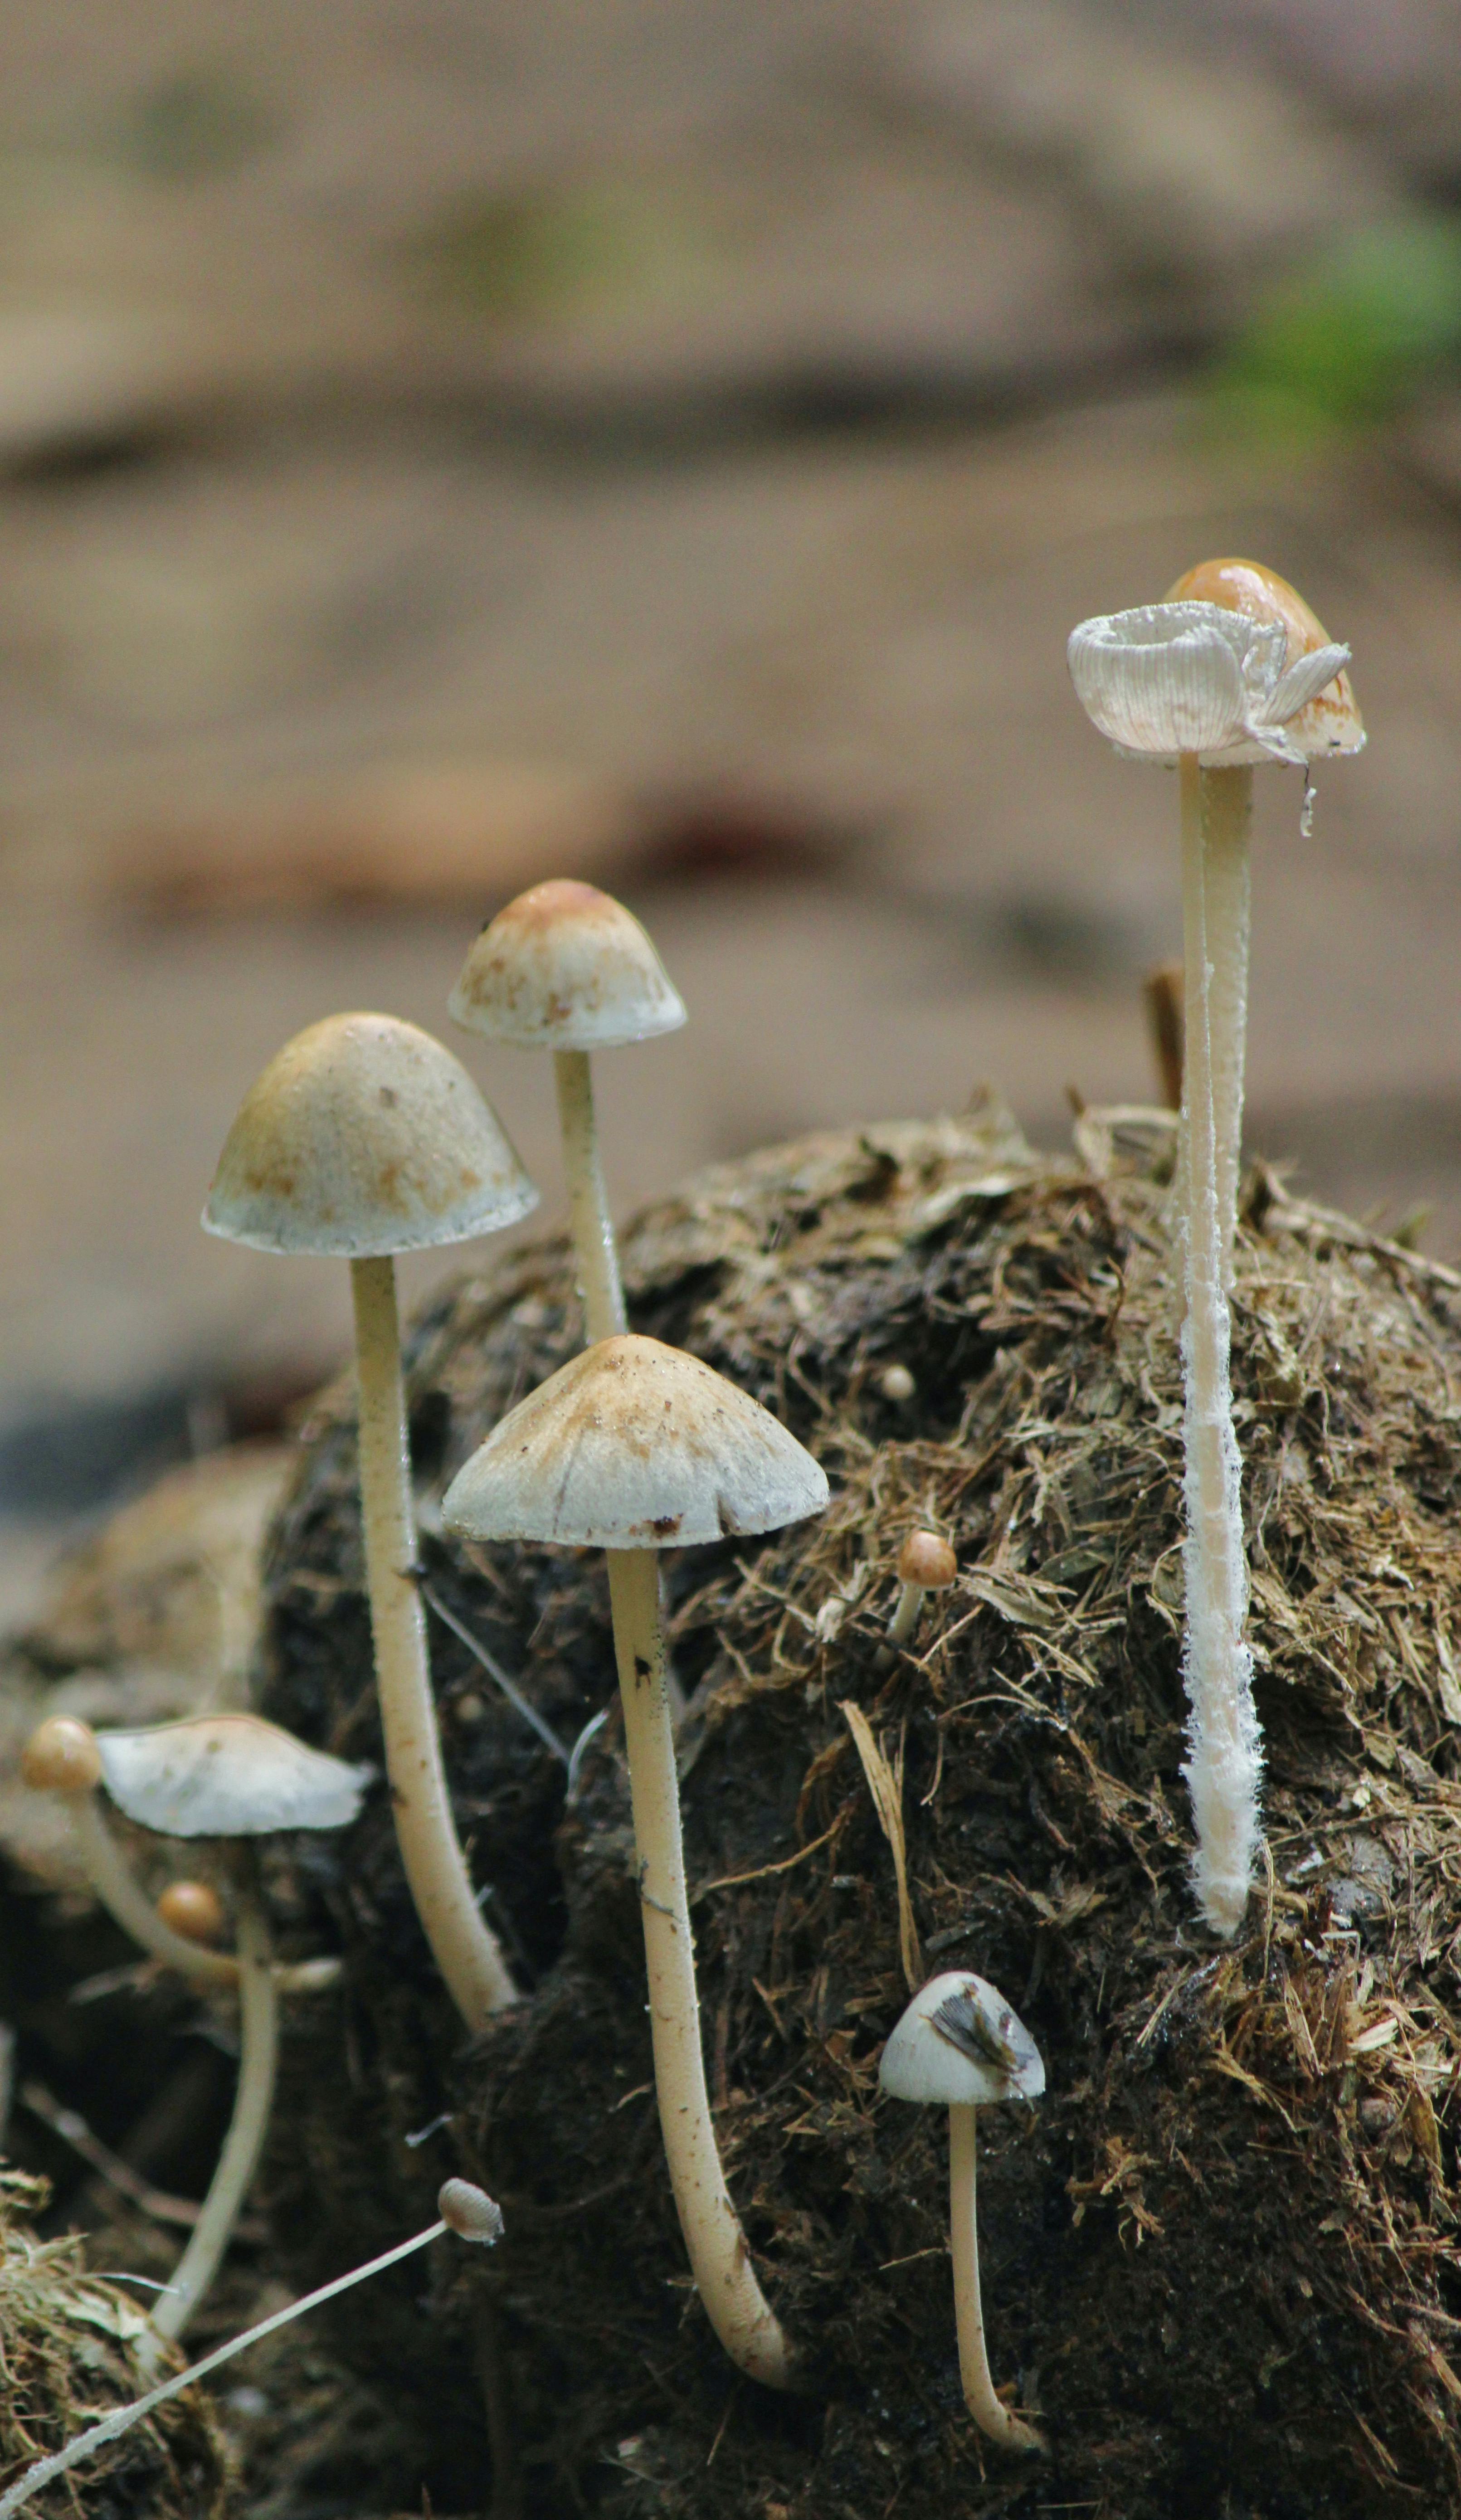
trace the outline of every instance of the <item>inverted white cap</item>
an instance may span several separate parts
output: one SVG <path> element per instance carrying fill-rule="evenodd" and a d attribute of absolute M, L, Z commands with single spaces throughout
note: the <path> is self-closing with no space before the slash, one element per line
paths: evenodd
<path fill-rule="evenodd" d="M 995 1987 L 971 1972 L 948 1972 L 932 1979 L 910 2002 L 885 2048 L 880 2068 L 880 2088 L 892 2096 L 920 2103 L 983 2106 L 1014 2099 L 1038 2097 L 1045 2089 L 1045 2066 L 1032 2038 Z"/>
<path fill-rule="evenodd" d="M 1228 766 L 1270 759 L 1302 764 L 1309 754 L 1293 731 L 1348 662 L 1349 649 L 1330 642 L 1290 659 L 1287 625 L 1276 613 L 1263 617 L 1210 601 L 1182 599 L 1088 619 L 1072 632 L 1067 654 L 1076 693 L 1094 725 L 1127 756 L 1171 764 L 1183 753 L 1196 754 L 1208 766 Z"/>
<path fill-rule="evenodd" d="M 273 1252 L 366 1258 L 458 1241 L 514 1224 L 536 1204 L 538 1194 L 495 1117 L 463 1067 L 443 1046 L 412 1024 L 382 1014 L 359 1012 L 327 1017 L 294 1037 L 264 1069 L 246 1097 L 224 1146 L 203 1219 L 206 1232 Z"/>
<path fill-rule="evenodd" d="M 617 901 L 587 883 L 557 878 L 535 886 L 507 905 L 476 939 L 448 1003 L 457 1024 L 519 1048 L 588 1051 L 640 1041 L 680 1027 L 687 1013 L 643 927 Z"/>
<path fill-rule="evenodd" d="M 773 1529 L 822 1511 L 830 1497 L 825 1473 L 809 1454 L 765 1409 L 698 1359 L 649 1338 L 622 1333 L 581 1352 L 511 1411 L 453 1480 L 441 1508 L 446 1528 L 472 1540 L 517 1539 L 612 1549 L 678 1547 Z"/>
<path fill-rule="evenodd" d="M 175 1837 L 230 1837 L 292 1829 L 335 1830 L 353 1822 L 374 1771 L 312 1749 L 283 1729 L 248 1713 L 226 1713 L 131 1731 L 101 1732 L 96 1737 L 105 1785 L 116 1807 L 139 1825 Z"/>

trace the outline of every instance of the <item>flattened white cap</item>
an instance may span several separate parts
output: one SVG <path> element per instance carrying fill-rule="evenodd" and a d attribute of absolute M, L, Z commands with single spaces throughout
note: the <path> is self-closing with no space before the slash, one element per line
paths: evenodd
<path fill-rule="evenodd" d="M 1185 572 L 1168 591 L 1166 602 L 1205 602 L 1228 608 L 1258 624 L 1278 624 L 1285 632 L 1284 671 L 1289 673 L 1310 658 L 1338 653 L 1326 630 L 1295 588 L 1266 565 L 1243 559 L 1225 558 L 1206 562 Z M 1285 739 L 1305 761 L 1353 754 L 1364 747 L 1367 738 L 1347 670 L 1340 670 L 1284 724 Z M 1267 757 L 1260 747 L 1251 746 L 1231 758 L 1256 762 Z"/>
<path fill-rule="evenodd" d="M 502 1129 L 466 1071 L 445 1048 L 420 1029 L 393 1017 L 358 1012 L 326 1018 L 294 1037 L 258 1076 L 230 1130 L 203 1218 L 205 1231 L 273 1252 L 362 1258 L 453 1242 L 509 1226 L 536 1205 L 537 1193 Z"/>
<path fill-rule="evenodd" d="M 773 1529 L 819 1512 L 828 1505 L 828 1482 L 819 1464 L 767 1411 L 698 1359 L 649 1338 L 625 1333 L 600 1342 L 574 1358 L 510 1412 L 452 1482 L 441 1508 L 446 1528 L 474 1540 L 515 1539 L 614 1549 L 675 1547 Z"/>
<path fill-rule="evenodd" d="M 687 1012 L 645 930 L 627 910 L 610 896 L 583 882 L 556 879 L 535 886 L 507 905 L 480 933 L 470 952 L 448 1005 L 456 1023 L 516 1047 L 586 1052 L 643 1040 L 683 1026 Z"/>
<path fill-rule="evenodd" d="M 971 1972 L 947 1972 L 933 1979 L 913 1998 L 886 2045 L 880 2068 L 880 2085 L 887 2093 L 909 2101 L 947 2105 L 987 2105 L 1014 2099 L 1038 2097 L 1045 2089 L 1045 2066 L 1032 2038 L 995 1987 Z"/>
<path fill-rule="evenodd" d="M 337 1829 L 351 1823 L 374 1771 L 312 1749 L 283 1729 L 248 1713 L 227 1713 L 131 1731 L 101 1732 L 96 1737 L 106 1787 L 119 1809 L 139 1825 L 175 1837 L 228 1837 L 293 1829 Z"/>

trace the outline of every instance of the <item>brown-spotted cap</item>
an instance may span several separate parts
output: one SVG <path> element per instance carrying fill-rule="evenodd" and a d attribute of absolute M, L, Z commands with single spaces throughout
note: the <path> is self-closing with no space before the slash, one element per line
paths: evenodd
<path fill-rule="evenodd" d="M 1281 625 L 1288 641 L 1283 669 L 1286 674 L 1331 646 L 1329 635 L 1296 588 L 1264 564 L 1236 557 L 1203 562 L 1180 576 L 1164 600 L 1167 603 L 1198 602 L 1213 604 L 1259 623 Z M 1284 725 L 1284 734 L 1296 752 L 1308 761 L 1355 753 L 1364 747 L 1367 739 L 1347 670 L 1341 670 Z M 1256 764 L 1270 757 L 1261 746 L 1252 745 L 1223 752 L 1223 762 Z"/>
<path fill-rule="evenodd" d="M 313 1749 L 280 1727 L 248 1713 L 226 1713 L 131 1731 L 103 1732 L 95 1735 L 104 1781 L 111 1798 L 130 1821 L 160 1833 L 182 1838 L 252 1835 L 290 1829 L 334 1830 L 353 1822 L 374 1771 Z"/>
<path fill-rule="evenodd" d="M 649 1338 L 623 1333 L 583 1351 L 513 1409 L 456 1476 L 441 1508 L 446 1528 L 473 1540 L 514 1539 L 613 1549 L 675 1547 L 773 1529 L 819 1512 L 828 1505 L 828 1482 L 819 1464 L 771 1414 L 698 1359 Z"/>
<path fill-rule="evenodd" d="M 1032 2038 L 997 1989 L 972 1972 L 948 1972 L 932 1979 L 910 2002 L 886 2046 L 880 2067 L 880 2087 L 890 2095 L 914 2102 L 980 2106 L 1041 2095 L 1045 2087 L 1045 2066 Z"/>
<path fill-rule="evenodd" d="M 458 1241 L 514 1224 L 536 1204 L 537 1193 L 494 1115 L 460 1063 L 443 1046 L 414 1025 L 380 1013 L 354 1012 L 325 1018 L 288 1042 L 251 1087 L 225 1144 L 203 1219 L 205 1231 L 273 1252 L 363 1258 Z"/>
<path fill-rule="evenodd" d="M 683 1026 L 687 1012 L 644 928 L 620 903 L 587 883 L 558 878 L 538 884 L 507 905 L 477 937 L 449 1001 L 449 1012 L 459 1025 L 519 1048 L 588 1052 L 643 1040 Z"/>

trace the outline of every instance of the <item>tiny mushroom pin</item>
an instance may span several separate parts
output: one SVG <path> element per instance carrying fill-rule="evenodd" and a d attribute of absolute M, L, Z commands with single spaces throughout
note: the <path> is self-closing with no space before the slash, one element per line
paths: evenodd
<path fill-rule="evenodd" d="M 1078 696 L 1096 727 L 1129 757 L 1177 764 L 1180 773 L 1184 938 L 1184 1062 L 1178 1172 L 1178 1215 L 1184 1294 L 1186 1678 L 1190 1706 L 1188 1777 L 1195 1822 L 1194 1884 L 1204 1916 L 1219 1935 L 1232 1936 L 1246 1910 L 1257 1839 L 1261 1752 L 1244 1627 L 1249 1593 L 1241 1511 L 1241 1464 L 1231 1408 L 1228 1299 L 1241 1120 L 1248 934 L 1248 864 L 1253 764 L 1270 759 L 1306 766 L 1314 756 L 1358 749 L 1365 739 L 1344 672 L 1350 652 L 1329 640 L 1291 587 L 1252 562 L 1211 562 L 1178 581 L 1172 601 L 1080 623 L 1069 641 L 1069 662 Z"/>
<path fill-rule="evenodd" d="M 948 1542 L 932 1531 L 921 1529 L 911 1532 L 902 1544 L 897 1560 L 899 1591 L 889 1624 L 885 1645 L 880 1650 L 878 1662 L 885 1667 L 892 1662 L 895 1652 L 907 1642 L 915 1628 L 926 1592 L 948 1589 L 957 1579 L 957 1559 Z"/>
<path fill-rule="evenodd" d="M 281 1728 L 244 1712 L 93 1735 L 102 1774 L 111 1799 L 137 1825 L 169 1837 L 229 1842 L 289 1830 L 336 1830 L 354 1822 L 372 1771 L 310 1748 Z M 278 1994 L 265 1920 L 253 1887 L 252 1869 L 236 1846 L 230 1851 L 239 1903 L 240 2066 L 233 2114 L 209 2189 L 185 2251 L 151 2316 L 160 2335 L 178 2336 L 212 2280 L 257 2164 L 272 2106 L 278 2049 Z"/>
<path fill-rule="evenodd" d="M 616 1244 L 599 1149 L 590 1066 L 592 1051 L 639 1042 L 684 1025 L 686 1012 L 644 928 L 617 901 L 584 882 L 557 879 L 541 883 L 508 904 L 482 930 L 470 952 L 448 1005 L 457 1024 L 517 1048 L 553 1051 L 573 1238 L 582 1282 L 586 1332 L 589 1343 L 625 1330 L 625 1317 Z"/>
<path fill-rule="evenodd" d="M 658 1583 L 658 1550 L 770 1530 L 819 1512 L 829 1500 L 826 1476 L 808 1453 L 769 1413 L 700 1361 L 648 1338 L 621 1334 L 585 1350 L 511 1411 L 453 1481 L 442 1507 L 445 1527 L 473 1540 L 517 1539 L 607 1550 L 616 1657 L 630 1774 L 658 2101 L 672 2188 L 698 2289 L 716 2334 L 738 2367 L 773 2386 L 791 2385 L 789 2343 L 757 2281 L 719 2159 L 706 2088 Z"/>
<path fill-rule="evenodd" d="M 450 1243 L 506 1228 L 530 1211 L 537 1194 L 491 1111 L 460 1064 L 441 1045 L 410 1024 L 378 1014 L 352 1012 L 316 1023 L 288 1043 L 251 1088 L 226 1142 L 202 1222 L 210 1233 L 272 1252 L 334 1255 L 349 1260 L 354 1303 L 362 1522 L 378 1688 L 394 1821 L 405 1872 L 427 1939 L 460 2013 L 475 2031 L 518 1993 L 497 1940 L 481 1916 L 451 1815 L 432 1694 L 423 1610 L 415 1579 L 416 1541 L 393 1266 L 394 1253 Z"/>
<path fill-rule="evenodd" d="M 901 2100 L 948 2107 L 950 2146 L 950 2233 L 960 2371 L 966 2403 L 980 2429 L 1006 2449 L 1032 2452 L 1045 2448 L 1039 2432 L 1009 2409 L 995 2392 L 987 2361 L 980 2281 L 976 2211 L 976 2118 L 979 2107 L 1036 2098 L 1045 2091 L 1044 2065 L 1034 2042 L 996 1989 L 973 1973 L 951 1972 L 934 1978 L 909 2003 L 885 2047 L 880 2071 L 881 2089 Z"/>

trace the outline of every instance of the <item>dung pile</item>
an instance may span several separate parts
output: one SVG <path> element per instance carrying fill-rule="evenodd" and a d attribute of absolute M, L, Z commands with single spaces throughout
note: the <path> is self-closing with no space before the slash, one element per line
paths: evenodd
<path fill-rule="evenodd" d="M 641 1222 L 624 1252 L 632 1328 L 691 1349 L 767 1403 L 825 1462 L 834 1502 L 823 1522 L 664 1560 L 676 1670 L 690 1699 L 683 1791 L 710 2090 L 730 2180 L 772 2300 L 807 2356 L 807 2393 L 777 2400 L 730 2370 L 691 2294 L 658 2144 L 622 1742 L 611 1716 L 566 1806 L 565 1773 L 436 1615 L 431 1642 L 459 1826 L 531 1998 L 466 2051 L 411 1918 L 381 1796 L 322 1887 L 349 1955 L 346 1994 L 292 2042 L 275 2225 L 302 2279 L 411 2228 L 448 2168 L 481 2180 L 505 2206 L 506 2241 L 423 2310 L 419 2278 L 355 2293 L 337 2332 L 357 2368 L 389 2384 L 437 2508 L 481 2508 L 490 2432 L 495 2510 L 850 2520 L 1075 2509 L 1103 2520 L 1309 2520 L 1461 2510 L 1461 2301 L 1452 2113 L 1461 2036 L 1460 1680 L 1461 1279 L 1255 1179 L 1238 1254 L 1233 1374 L 1243 1448 L 1269 1862 L 1237 1943 L 1214 1944 L 1188 1897 L 1181 1687 L 1180 1386 L 1167 1282 L 1161 1125 L 1084 1117 L 1073 1160 L 1035 1159 L 992 1103 L 959 1119 L 818 1138 L 708 1173 Z M 410 1383 L 425 1580 L 569 1742 L 614 1690 L 604 1565 L 594 1554 L 500 1548 L 468 1558 L 439 1536 L 432 1502 L 501 1412 L 573 1351 L 578 1325 L 562 1249 L 521 1251 L 467 1282 L 417 1328 Z M 954 2359 L 942 2117 L 878 2099 L 877 2059 L 915 1975 L 965 1963 L 996 1981 L 1034 2032 L 1049 2066 L 1046 2100 L 981 2121 L 981 2237 L 993 2365 L 1048 2433 L 1049 2460 L 1016 2462 L 984 2445 L 963 2410 Z M 325 1414 L 273 1542 L 265 1711 L 350 1757 L 376 1749 L 349 1418 Z M 914 1522 L 948 1533 L 961 1572 L 890 1670 L 878 1664 L 898 1544 Z M 845 1704 L 889 1769 L 907 1867 L 905 1901 Z"/>

